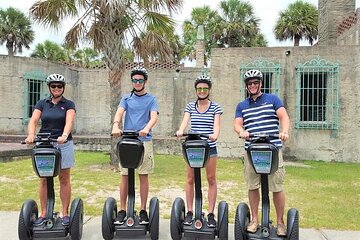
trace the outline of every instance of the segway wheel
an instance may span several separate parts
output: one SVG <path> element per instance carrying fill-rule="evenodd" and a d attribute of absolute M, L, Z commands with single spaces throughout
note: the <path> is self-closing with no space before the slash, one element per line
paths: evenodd
<path fill-rule="evenodd" d="M 240 203 L 237 208 L 236 212 L 235 221 L 234 231 L 235 235 L 235 239 L 240 240 L 244 240 L 248 239 L 246 231 L 246 228 L 249 223 L 250 219 L 250 211 L 248 205 L 245 203 Z"/>
<path fill-rule="evenodd" d="M 218 206 L 218 238 L 222 240 L 227 240 L 228 238 L 228 205 L 225 201 L 221 201 Z"/>
<path fill-rule="evenodd" d="M 105 240 L 110 240 L 114 238 L 114 233 L 115 229 L 114 222 L 117 215 L 117 207 L 115 198 L 109 197 L 105 202 L 103 209 L 102 222 L 102 235 Z"/>
<path fill-rule="evenodd" d="M 83 226 L 83 201 L 79 198 L 77 198 L 72 201 L 70 209 L 70 231 L 71 239 L 74 240 L 79 240 L 82 238 Z"/>
<path fill-rule="evenodd" d="M 28 240 L 32 239 L 33 234 L 32 229 L 33 222 L 37 219 L 38 215 L 38 208 L 37 203 L 33 200 L 27 200 L 22 206 L 19 216 L 18 229 L 18 233 L 19 239 L 24 240 Z"/>
<path fill-rule="evenodd" d="M 181 198 L 176 198 L 173 203 L 171 212 L 170 227 L 171 236 L 173 240 L 180 240 L 182 237 L 183 227 L 183 223 L 185 216 L 185 207 L 184 200 Z"/>
<path fill-rule="evenodd" d="M 287 217 L 287 228 L 288 226 L 287 235 L 287 239 L 292 240 L 299 240 L 299 214 L 297 209 L 293 208 L 292 208 L 288 210 Z"/>
<path fill-rule="evenodd" d="M 149 209 L 150 209 L 149 214 L 150 221 L 149 222 L 149 226 L 150 238 L 153 240 L 157 240 L 159 237 L 159 200 L 155 197 L 154 197 L 150 200 L 150 204 Z"/>

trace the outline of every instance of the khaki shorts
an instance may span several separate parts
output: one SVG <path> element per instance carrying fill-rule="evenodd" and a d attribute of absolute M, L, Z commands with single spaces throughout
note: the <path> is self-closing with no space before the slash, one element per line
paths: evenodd
<path fill-rule="evenodd" d="M 153 146 L 153 145 L 152 141 L 145 141 L 143 142 L 144 146 L 144 155 L 142 164 L 137 169 L 138 174 L 149 174 L 153 172 L 154 168 Z M 123 168 L 122 169 L 121 164 L 119 164 L 120 170 L 121 175 L 128 175 L 128 170 L 127 168 Z"/>
<path fill-rule="evenodd" d="M 275 174 L 269 175 L 269 191 L 274 192 L 279 192 L 283 191 L 283 186 L 285 175 L 285 170 L 283 162 L 283 157 L 282 152 L 283 151 L 279 150 L 279 159 L 278 170 L 274 173 Z M 245 154 L 244 157 L 244 173 L 247 186 L 249 190 L 252 190 L 259 189 L 261 185 L 260 182 L 260 175 L 255 173 L 254 169 L 249 161 L 247 154 Z"/>

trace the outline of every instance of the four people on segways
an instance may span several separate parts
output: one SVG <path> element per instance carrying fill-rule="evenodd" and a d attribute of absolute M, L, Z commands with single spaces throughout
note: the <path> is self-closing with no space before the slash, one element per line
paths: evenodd
<path fill-rule="evenodd" d="M 287 141 L 290 124 L 288 115 L 280 99 L 276 95 L 261 93 L 263 74 L 257 70 L 250 70 L 244 74 L 245 85 L 249 94 L 249 98 L 239 103 L 236 109 L 234 125 L 235 130 L 241 138 L 245 139 L 245 150 L 249 145 L 250 134 L 265 132 L 279 134 L 279 139 L 270 140 L 279 150 L 278 172 L 269 176 L 269 190 L 273 192 L 273 198 L 276 210 L 277 222 L 277 236 L 286 236 L 286 227 L 283 219 L 285 203 L 285 194 L 283 190 L 283 183 L 285 172 L 281 151 L 282 141 Z M 141 164 L 137 166 L 140 182 L 140 212 L 138 222 L 141 226 L 149 224 L 149 217 L 146 209 L 149 187 L 148 174 L 152 173 L 154 166 L 151 130 L 157 121 L 158 109 L 156 97 L 146 92 L 145 88 L 148 78 L 146 69 L 138 67 L 131 71 L 132 92 L 121 98 L 113 123 L 112 135 L 116 137 L 121 136 L 124 131 L 131 130 L 136 132 L 138 138 L 144 146 L 144 150 Z M 71 133 L 75 116 L 75 104 L 62 96 L 65 88 L 65 81 L 63 76 L 59 74 L 52 74 L 47 79 L 51 97 L 38 102 L 29 123 L 26 143 L 34 143 L 36 124 L 41 118 L 42 122 L 40 133 L 49 132 L 52 138 L 56 138 L 57 144 L 61 151 L 61 169 L 59 174 L 62 209 L 62 225 L 67 226 L 70 221 L 68 210 L 71 196 L 70 177 L 70 169 L 74 164 L 74 147 Z M 182 122 L 176 134 L 177 138 L 183 136 L 188 123 L 191 122 L 191 131 L 199 134 L 203 134 L 202 139 L 206 140 L 209 146 L 209 159 L 205 166 L 209 188 L 208 193 L 208 211 L 206 222 L 208 228 L 216 228 L 217 224 L 214 212 L 217 194 L 216 171 L 217 152 L 216 141 L 220 132 L 220 117 L 223 112 L 220 105 L 208 99 L 212 85 L 210 78 L 202 75 L 195 80 L 196 101 L 187 104 Z M 248 232 L 255 233 L 259 225 L 258 216 L 260 177 L 254 171 L 246 153 L 245 155 L 245 179 L 249 190 L 248 194 L 251 211 L 251 221 L 247 227 Z M 194 218 L 194 188 L 195 176 L 193 167 L 187 165 L 187 177 L 185 189 L 187 210 L 183 222 L 183 226 L 192 226 Z M 126 206 L 128 194 L 128 169 L 120 166 L 121 173 L 120 194 L 120 211 L 115 213 L 113 225 L 123 225 L 127 218 Z M 40 179 L 40 191 L 41 215 L 33 222 L 34 226 L 41 226 L 46 220 L 47 212 L 46 203 L 46 179 Z M 125 114 L 124 123 L 121 128 L 122 119 Z M 279 132 L 279 122 L 283 130 Z M 255 119 L 250 116 L 259 115 Z"/>

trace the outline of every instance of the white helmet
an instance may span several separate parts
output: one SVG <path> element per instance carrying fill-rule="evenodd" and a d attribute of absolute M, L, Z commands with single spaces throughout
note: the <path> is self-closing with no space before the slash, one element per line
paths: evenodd
<path fill-rule="evenodd" d="M 244 80 L 246 84 L 250 79 L 255 79 L 262 80 L 263 78 L 263 74 L 258 70 L 252 69 L 254 70 L 248 70 L 244 75 Z"/>
<path fill-rule="evenodd" d="M 48 76 L 46 80 L 47 81 L 47 85 L 50 85 L 52 83 L 59 83 L 63 85 L 65 85 L 65 79 L 63 75 L 59 74 L 52 74 Z"/>
<path fill-rule="evenodd" d="M 133 76 L 138 74 L 143 76 L 146 81 L 148 78 L 148 74 L 147 70 L 143 67 L 139 66 L 140 67 L 135 67 L 131 72 L 131 77 L 133 77 Z"/>

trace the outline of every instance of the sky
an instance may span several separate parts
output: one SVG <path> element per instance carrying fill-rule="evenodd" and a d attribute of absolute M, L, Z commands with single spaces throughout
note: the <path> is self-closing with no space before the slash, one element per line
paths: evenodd
<path fill-rule="evenodd" d="M 291 41 L 280 42 L 276 40 L 273 33 L 273 29 L 277 20 L 280 11 L 285 10 L 290 3 L 295 2 L 292 0 L 249 0 L 250 4 L 254 7 L 255 16 L 260 19 L 260 29 L 268 42 L 268 46 L 272 47 L 281 46 L 293 46 L 293 42 Z M 35 32 L 35 41 L 30 46 L 30 50 L 24 50 L 22 56 L 29 56 L 29 55 L 38 43 L 42 43 L 46 40 L 50 40 L 57 43 L 62 44 L 66 33 L 72 26 L 73 22 L 68 21 L 62 25 L 61 29 L 57 33 L 56 31 L 47 29 L 39 25 L 33 24 L 33 28 Z M 191 10 L 195 7 L 202 7 L 205 5 L 210 6 L 211 9 L 215 10 L 219 8 L 219 4 L 222 0 L 184 0 L 184 3 L 182 11 L 174 17 L 178 25 L 176 29 L 181 32 L 181 24 L 186 19 L 190 19 Z M 0 8 L 5 9 L 10 6 L 18 9 L 27 14 L 28 10 L 35 0 L 0 0 Z M 4 44 L 0 46 L 0 54 L 8 54 Z M 313 4 L 317 7 L 318 4 L 318 0 L 303 0 Z M 301 41 L 299 46 L 308 46 L 308 42 Z M 356 0 L 356 8 L 360 8 L 360 0 Z"/>

